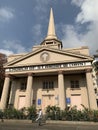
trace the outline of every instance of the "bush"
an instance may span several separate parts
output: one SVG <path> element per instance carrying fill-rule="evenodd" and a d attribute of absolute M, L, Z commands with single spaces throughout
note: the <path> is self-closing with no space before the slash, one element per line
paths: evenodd
<path fill-rule="evenodd" d="M 0 119 L 2 119 L 4 114 L 3 113 L 1 109 L 0 111 Z"/>
<path fill-rule="evenodd" d="M 94 122 L 98 122 L 98 110 L 94 110 L 93 113 L 94 111 L 94 116 L 93 120 Z"/>
<path fill-rule="evenodd" d="M 46 111 L 47 118 L 49 119 L 49 118 L 53 120 L 59 120 L 60 118 L 60 108 L 55 106 L 47 106 Z"/>
<path fill-rule="evenodd" d="M 62 120 L 69 120 L 67 121 L 79 120 L 78 117 L 79 114 L 80 114 L 80 110 L 78 113 L 77 107 L 76 109 L 76 106 L 73 107 L 69 109 L 70 108 L 66 108 L 63 112 L 62 110 Z"/>
<path fill-rule="evenodd" d="M 98 122 L 98 110 L 93 110 L 89 109 L 82 105 L 83 106 L 83 110 L 78 110 L 76 106 L 74 106 L 71 108 L 65 108 L 65 110 L 61 111 L 59 107 L 53 106 L 48 106 L 46 110 L 47 117 L 53 120 L 59 120 L 74 121 L 91 121 Z"/>
<path fill-rule="evenodd" d="M 34 120 L 36 118 L 37 112 L 36 108 L 33 106 L 32 106 L 27 109 L 28 113 L 28 118 L 31 119 L 33 118 Z"/>
<path fill-rule="evenodd" d="M 33 107 L 27 108 L 25 108 L 25 107 L 19 110 L 18 110 L 14 108 L 8 108 L 4 110 L 4 118 L 9 119 L 31 119 L 33 115 L 35 118 L 36 114 L 36 108 L 32 106 Z"/>
<path fill-rule="evenodd" d="M 55 120 L 59 120 L 74 121 L 91 121 L 98 122 L 98 110 L 93 110 L 89 109 L 82 105 L 83 106 L 83 110 L 77 110 L 77 108 L 78 107 L 74 106 L 71 108 L 64 108 L 66 109 L 62 111 L 61 109 L 60 111 L 60 108 L 56 106 L 48 106 L 46 109 L 46 118 L 48 119 Z M 32 107 L 26 108 L 25 107 L 20 110 L 18 110 L 14 108 L 10 107 L 4 110 L 4 111 L 3 113 L 1 109 L 0 111 L 0 118 L 3 119 L 1 118 L 12 119 L 32 119 L 32 121 L 35 120 L 37 113 L 36 108 L 34 106 L 30 106 Z"/>
<path fill-rule="evenodd" d="M 6 109 L 5 109 L 4 113 L 4 117 L 7 119 L 19 119 L 23 118 L 23 112 L 19 110 L 17 110 L 14 108 L 8 108 Z"/>

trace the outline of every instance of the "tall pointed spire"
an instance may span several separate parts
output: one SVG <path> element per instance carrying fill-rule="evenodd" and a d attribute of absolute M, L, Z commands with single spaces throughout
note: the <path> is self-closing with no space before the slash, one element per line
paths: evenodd
<path fill-rule="evenodd" d="M 55 30 L 54 19 L 52 7 L 50 11 L 50 16 L 48 28 L 47 37 L 44 39 L 57 39 L 57 37 L 55 33 Z"/>
<path fill-rule="evenodd" d="M 51 7 L 50 13 L 50 17 L 49 22 L 47 35 L 43 42 L 41 42 L 41 45 L 44 45 L 48 47 L 56 48 L 57 50 L 57 48 L 60 49 L 62 48 L 62 43 L 57 37 L 55 31 L 55 27 L 53 13 L 52 9 Z"/>

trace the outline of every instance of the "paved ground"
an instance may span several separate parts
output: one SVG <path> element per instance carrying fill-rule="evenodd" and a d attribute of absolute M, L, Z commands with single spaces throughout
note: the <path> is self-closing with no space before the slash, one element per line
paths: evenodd
<path fill-rule="evenodd" d="M 86 123 L 79 123 L 81 124 L 77 123 L 50 123 L 42 124 L 42 126 L 38 126 L 38 125 L 37 123 L 25 122 L 2 122 L 4 123 L 0 122 L 0 130 L 98 130 L 98 124 L 95 123 L 91 124 L 93 123 L 89 124 L 91 123 L 84 124 Z"/>

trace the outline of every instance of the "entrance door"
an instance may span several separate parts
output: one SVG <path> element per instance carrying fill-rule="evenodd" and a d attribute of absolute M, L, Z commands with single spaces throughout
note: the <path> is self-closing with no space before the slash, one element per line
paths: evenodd
<path fill-rule="evenodd" d="M 18 109 L 24 108 L 25 106 L 25 96 L 19 96 Z"/>
<path fill-rule="evenodd" d="M 81 102 L 81 95 L 77 94 L 73 95 L 71 95 L 71 106 L 74 107 L 72 106 L 77 106 L 78 111 L 80 109 L 82 109 Z"/>
<path fill-rule="evenodd" d="M 54 95 L 43 95 L 42 98 L 42 108 L 45 112 L 45 110 L 48 105 L 52 106 L 55 105 L 54 102 Z"/>

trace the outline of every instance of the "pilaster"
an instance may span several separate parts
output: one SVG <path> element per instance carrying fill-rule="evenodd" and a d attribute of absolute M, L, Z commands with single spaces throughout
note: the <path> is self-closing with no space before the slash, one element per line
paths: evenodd
<path fill-rule="evenodd" d="M 10 83 L 10 75 L 5 75 L 5 79 L 2 93 L 1 100 L 0 109 L 4 110 L 6 108 L 8 95 Z"/>
<path fill-rule="evenodd" d="M 32 104 L 31 98 L 32 100 L 32 92 L 33 78 L 33 74 L 32 73 L 28 73 L 27 82 L 26 96 L 26 107 L 30 107 L 32 105 L 31 102 Z"/>
<path fill-rule="evenodd" d="M 10 93 L 9 104 L 14 106 L 15 95 L 16 89 L 16 82 L 14 78 L 13 79 L 12 81 Z"/>
<path fill-rule="evenodd" d="M 92 76 L 91 69 L 87 69 L 86 72 L 87 85 L 88 93 L 89 105 L 90 109 L 97 109 L 96 97 L 95 96 L 93 84 Z"/>
<path fill-rule="evenodd" d="M 64 81 L 64 76 L 62 71 L 59 71 L 58 74 L 58 81 L 59 95 L 59 106 L 61 109 L 62 110 L 66 109 L 65 108 L 65 100 L 66 102 L 65 98 L 65 94 Z"/>

